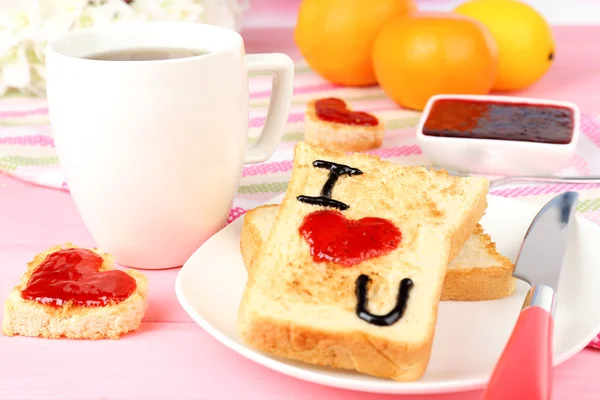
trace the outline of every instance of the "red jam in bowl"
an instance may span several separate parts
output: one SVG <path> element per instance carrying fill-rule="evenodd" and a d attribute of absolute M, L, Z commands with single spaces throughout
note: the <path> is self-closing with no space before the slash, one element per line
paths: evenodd
<path fill-rule="evenodd" d="M 553 105 L 502 102 L 498 101 L 483 101 L 463 99 L 440 99 L 434 102 L 422 130 L 424 136 L 505 140 L 554 144 L 567 144 L 571 142 L 574 128 L 574 113 L 572 109 L 563 106 Z"/>
<path fill-rule="evenodd" d="M 33 300 L 54 307 L 60 307 L 69 301 L 76 306 L 104 306 L 117 303 L 126 299 L 136 290 L 137 285 L 135 279 L 121 270 L 113 270 L 99 271 L 104 259 L 91 250 L 78 248 L 60 250 L 48 255 L 32 274 L 26 286 L 21 294 L 24 299 Z"/>

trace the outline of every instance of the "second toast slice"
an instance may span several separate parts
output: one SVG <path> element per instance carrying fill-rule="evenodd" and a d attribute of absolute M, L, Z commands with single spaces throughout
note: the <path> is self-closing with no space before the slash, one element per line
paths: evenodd
<path fill-rule="evenodd" d="M 429 360 L 442 285 L 449 260 L 459 252 L 487 207 L 487 179 L 472 177 L 453 177 L 442 171 L 431 171 L 421 167 L 403 167 L 366 154 L 345 155 L 316 148 L 304 143 L 295 146 L 292 178 L 269 237 L 254 263 L 254 272 L 249 276 L 239 310 L 238 326 L 241 337 L 250 346 L 271 354 L 315 364 L 355 370 L 367 374 L 403 381 L 417 380 L 423 375 Z"/>

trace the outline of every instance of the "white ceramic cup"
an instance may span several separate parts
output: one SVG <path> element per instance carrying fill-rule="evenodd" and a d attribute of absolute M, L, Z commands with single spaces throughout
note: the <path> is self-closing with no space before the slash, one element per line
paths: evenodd
<path fill-rule="evenodd" d="M 239 184 L 243 164 L 264 161 L 270 157 L 279 142 L 288 116 L 293 88 L 293 62 L 286 54 L 245 54 L 242 37 L 234 31 L 208 25 L 172 22 L 146 22 L 76 30 L 49 43 L 46 54 L 47 94 L 52 130 L 59 159 L 73 199 L 86 226 L 101 250 L 112 253 L 117 263 L 133 268 L 158 269 L 181 266 L 200 245 L 225 225 Z M 273 74 L 273 90 L 267 118 L 260 139 L 252 146 L 247 145 L 249 111 L 247 71 L 265 71 Z M 209 54 L 186 58 L 152 61 L 103 61 L 86 59 L 90 54 L 133 48 L 179 48 L 204 50 Z"/>

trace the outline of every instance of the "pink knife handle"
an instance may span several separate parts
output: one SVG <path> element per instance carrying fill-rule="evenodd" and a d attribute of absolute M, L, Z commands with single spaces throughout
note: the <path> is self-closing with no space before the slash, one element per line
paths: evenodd
<path fill-rule="evenodd" d="M 484 400 L 547 400 L 551 398 L 552 348 L 553 319 L 551 314 L 542 307 L 533 306 L 525 308 L 521 312 L 516 325 L 500 359 L 497 364 L 482 398 Z"/>

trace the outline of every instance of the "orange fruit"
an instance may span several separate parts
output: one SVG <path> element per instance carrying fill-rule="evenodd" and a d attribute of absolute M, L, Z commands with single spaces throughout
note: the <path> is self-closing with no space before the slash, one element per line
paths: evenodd
<path fill-rule="evenodd" d="M 394 17 L 416 9 L 414 0 L 303 0 L 299 9 L 294 35 L 295 42 L 310 68 L 326 79 L 337 84 L 349 86 L 360 86 L 376 84 L 371 57 L 373 41 L 384 24 Z"/>
<path fill-rule="evenodd" d="M 475 20 L 465 16 L 449 13 L 413 13 L 395 18 L 384 26 L 375 40 L 373 48 L 373 63 L 376 77 L 384 92 L 400 105 L 411 109 L 422 110 L 430 96 L 438 94 L 488 94 L 493 84 L 498 70 L 498 51 L 496 43 L 487 28 Z"/>

